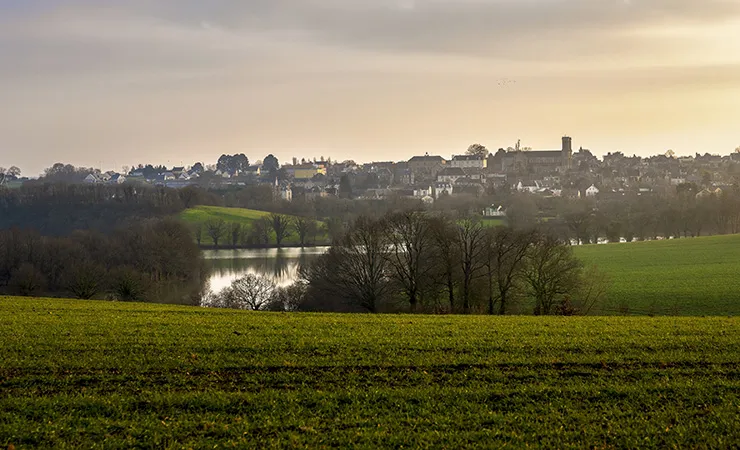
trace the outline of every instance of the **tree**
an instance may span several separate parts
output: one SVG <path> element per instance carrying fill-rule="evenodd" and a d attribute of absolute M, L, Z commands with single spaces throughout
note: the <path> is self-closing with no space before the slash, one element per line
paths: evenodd
<path fill-rule="evenodd" d="M 236 248 L 241 241 L 243 232 L 243 225 L 237 222 L 232 222 L 229 226 L 229 231 L 230 243 L 232 247 Z"/>
<path fill-rule="evenodd" d="M 93 262 L 77 262 L 67 269 L 64 278 L 66 281 L 67 290 L 76 298 L 85 300 L 93 298 L 103 290 L 106 277 L 105 269 L 100 265 Z"/>
<path fill-rule="evenodd" d="M 194 224 L 192 228 L 197 244 L 200 246 L 202 242 L 203 233 L 205 228 L 203 223 L 199 222 Z"/>
<path fill-rule="evenodd" d="M 10 287 L 18 294 L 22 296 L 33 296 L 39 293 L 46 287 L 47 281 L 43 273 L 32 264 L 28 263 L 23 263 L 18 269 L 13 272 L 9 282 Z"/>
<path fill-rule="evenodd" d="M 469 146 L 466 152 L 467 155 L 478 156 L 483 158 L 487 158 L 489 154 L 488 149 L 484 146 L 480 144 L 476 143 Z"/>
<path fill-rule="evenodd" d="M 218 159 L 216 167 L 222 172 L 234 174 L 247 171 L 249 164 L 249 160 L 243 153 L 241 154 L 228 155 L 224 154 Z"/>
<path fill-rule="evenodd" d="M 307 295 L 307 286 L 303 281 L 298 281 L 286 287 L 278 287 L 275 291 L 268 307 L 269 310 L 274 311 L 298 311 L 304 302 Z"/>
<path fill-rule="evenodd" d="M 342 239 L 336 242 L 331 249 L 307 269 L 303 276 L 308 283 L 310 295 L 320 304 L 338 299 L 347 304 L 371 313 L 379 312 L 381 306 L 390 291 L 391 286 L 388 279 L 388 261 L 386 254 L 390 244 L 382 222 L 371 219 L 366 216 L 361 216 L 356 220 Z"/>
<path fill-rule="evenodd" d="M 111 272 L 111 293 L 120 301 L 139 302 L 145 300 L 150 284 L 145 275 L 130 267 L 120 267 Z"/>
<path fill-rule="evenodd" d="M 506 314 L 515 286 L 521 275 L 526 257 L 535 237 L 533 232 L 518 231 L 505 227 L 498 227 L 487 231 L 486 247 L 486 266 L 488 274 L 489 288 L 489 300 L 488 311 L 490 315 L 495 313 L 495 304 L 498 303 L 498 314 L 502 315 Z M 493 291 L 494 285 L 496 289 L 495 295 Z"/>
<path fill-rule="evenodd" d="M 219 219 L 208 220 L 205 224 L 206 232 L 211 238 L 215 247 L 218 248 L 219 246 L 219 242 L 223 236 L 226 231 L 226 224 L 223 220 Z"/>
<path fill-rule="evenodd" d="M 485 251 L 485 232 L 480 221 L 472 219 L 463 219 L 457 226 L 457 243 L 460 248 L 459 261 L 462 277 L 462 291 L 463 313 L 468 315 L 471 311 L 471 306 L 470 301 L 473 281 L 478 277 L 483 266 L 482 261 L 482 257 Z"/>
<path fill-rule="evenodd" d="M 275 234 L 277 246 L 281 248 L 283 240 L 291 235 L 290 224 L 291 226 L 291 221 L 287 216 L 273 213 L 269 217 L 269 221 L 272 228 Z"/>
<path fill-rule="evenodd" d="M 343 236 L 345 230 L 345 225 L 341 218 L 334 216 L 328 218 L 324 225 L 325 230 L 329 238 L 332 242 L 337 241 Z"/>
<path fill-rule="evenodd" d="M 252 223 L 252 228 L 250 234 L 250 240 L 256 244 L 265 245 L 269 244 L 270 240 L 271 225 L 270 221 L 268 217 L 262 217 Z"/>
<path fill-rule="evenodd" d="M 351 182 L 348 175 L 344 174 L 340 179 L 339 193 L 340 197 L 345 198 L 351 198 L 353 190 Z"/>
<path fill-rule="evenodd" d="M 293 226 L 298 237 L 300 242 L 301 248 L 305 246 L 308 238 L 311 234 L 317 227 L 315 220 L 303 217 L 296 217 L 293 221 Z"/>
<path fill-rule="evenodd" d="M 430 260 L 432 245 L 430 223 L 425 213 L 417 211 L 404 211 L 392 215 L 387 219 L 386 232 L 391 245 L 388 254 L 392 277 L 399 283 L 407 297 L 411 312 L 416 311 L 422 284 L 429 281 L 428 277 L 433 267 Z"/>
<path fill-rule="evenodd" d="M 267 172 L 273 177 L 275 176 L 280 168 L 280 165 L 278 160 L 274 155 L 270 154 L 265 157 L 262 163 L 262 168 L 263 172 Z"/>
<path fill-rule="evenodd" d="M 276 287 L 273 281 L 266 277 L 252 274 L 248 274 L 232 282 L 232 284 L 221 293 L 221 307 L 237 309 L 245 309 L 257 311 L 265 309 L 272 299 L 275 291 Z"/>
<path fill-rule="evenodd" d="M 571 247 L 548 235 L 539 235 L 527 256 L 526 265 L 524 275 L 531 295 L 535 301 L 534 315 L 548 315 L 554 312 L 554 308 L 557 304 L 574 295 L 580 286 L 580 277 L 582 269 L 582 264 L 574 255 Z"/>
<path fill-rule="evenodd" d="M 458 258 L 459 248 L 455 226 L 449 218 L 442 217 L 431 218 L 431 235 L 433 240 L 436 258 L 434 263 L 435 269 L 438 273 L 437 278 L 447 292 L 447 298 L 450 313 L 455 312 L 455 289 L 458 279 Z"/>

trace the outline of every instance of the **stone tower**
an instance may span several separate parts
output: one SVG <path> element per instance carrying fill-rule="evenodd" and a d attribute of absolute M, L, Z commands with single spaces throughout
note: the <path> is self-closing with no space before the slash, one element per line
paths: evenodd
<path fill-rule="evenodd" d="M 564 169 L 568 169 L 571 167 L 572 155 L 572 138 L 565 135 L 562 139 L 562 166 Z"/>

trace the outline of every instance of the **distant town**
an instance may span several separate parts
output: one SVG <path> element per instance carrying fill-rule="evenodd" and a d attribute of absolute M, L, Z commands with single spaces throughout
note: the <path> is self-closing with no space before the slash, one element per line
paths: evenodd
<path fill-rule="evenodd" d="M 443 156 L 426 154 L 414 156 L 407 161 L 358 163 L 350 160 L 333 161 L 329 158 L 300 159 L 294 158 L 288 163 L 281 163 L 273 154 L 252 163 L 245 154 L 222 155 L 215 164 L 195 163 L 189 166 L 170 167 L 141 164 L 124 168 L 121 172 L 77 167 L 58 163 L 47 169 L 44 177 L 51 180 L 93 184 L 141 183 L 178 189 L 193 185 L 206 187 L 272 185 L 282 200 L 291 201 L 298 196 L 306 199 L 334 196 L 363 199 L 383 199 L 389 197 L 407 197 L 431 204 L 443 196 L 479 195 L 495 192 L 523 192 L 549 197 L 566 197 L 571 198 L 617 196 L 633 193 L 640 195 L 674 190 L 677 186 L 689 183 L 699 186 L 698 197 L 719 193 L 737 184 L 740 177 L 740 147 L 728 155 L 696 154 L 692 156 L 676 156 L 672 151 L 649 157 L 627 156 L 621 152 L 608 153 L 600 159 L 589 150 L 581 147 L 574 151 L 572 138 L 565 136 L 558 150 L 533 150 L 520 144 L 493 152 L 479 144 L 472 145 L 466 150 L 447 159 Z M 16 166 L 8 170 L 0 168 L 0 182 L 10 188 L 20 186 L 25 180 Z M 491 210 L 486 214 L 499 215 L 501 211 Z"/>

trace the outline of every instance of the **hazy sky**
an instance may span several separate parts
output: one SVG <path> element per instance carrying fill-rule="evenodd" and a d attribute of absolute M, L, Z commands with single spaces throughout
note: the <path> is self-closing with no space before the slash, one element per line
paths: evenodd
<path fill-rule="evenodd" d="M 558 148 L 563 133 L 598 155 L 617 150 L 645 155 L 673 149 L 681 155 L 707 151 L 727 154 L 740 144 L 740 0 L 87 0 L 0 0 L 0 166 L 18 165 L 30 176 L 57 161 L 116 168 L 141 162 L 190 164 L 198 159 L 211 164 L 222 153 L 244 152 L 252 161 L 274 152 L 282 161 L 294 156 L 328 156 L 361 160 L 400 160 L 425 151 L 446 155 L 463 152 L 468 145 L 477 141 L 493 149 L 510 146 L 518 139 L 536 149 Z"/>

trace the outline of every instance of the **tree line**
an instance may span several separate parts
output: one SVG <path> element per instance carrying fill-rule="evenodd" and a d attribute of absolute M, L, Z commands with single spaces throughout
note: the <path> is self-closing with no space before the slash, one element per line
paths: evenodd
<path fill-rule="evenodd" d="M 574 255 L 569 243 L 541 230 L 516 230 L 509 227 L 486 227 L 479 221 L 472 219 L 456 219 L 419 210 L 404 210 L 376 218 L 362 216 L 354 221 L 326 254 L 315 262 L 301 268 L 301 280 L 291 287 L 280 290 L 252 275 L 236 281 L 232 286 L 209 301 L 207 306 L 236 307 L 246 309 L 289 309 L 306 311 L 492 314 L 532 313 L 536 315 L 567 314 L 587 314 L 605 295 L 606 279 L 596 269 L 584 266 Z"/>
<path fill-rule="evenodd" d="M 148 301 L 164 303 L 198 304 L 207 284 L 207 270 L 199 249 L 193 241 L 188 227 L 174 219 L 150 219 L 127 225 L 107 235 L 94 231 L 76 231 L 65 237 L 43 236 L 37 232 L 15 228 L 0 231 L 0 293 L 25 296 L 57 296 L 83 299 L 104 298 L 126 301 Z"/>
<path fill-rule="evenodd" d="M 196 186 L 179 190 L 143 185 L 124 184 L 120 185 L 102 185 L 72 184 L 61 182 L 30 181 L 25 183 L 19 189 L 5 189 L 0 187 L 0 229 L 8 229 L 13 227 L 33 229 L 44 235 L 66 236 L 76 230 L 85 229 L 92 229 L 108 233 L 124 224 L 145 219 L 163 217 L 176 214 L 186 208 L 200 204 L 211 204 L 218 203 L 217 196 Z"/>

